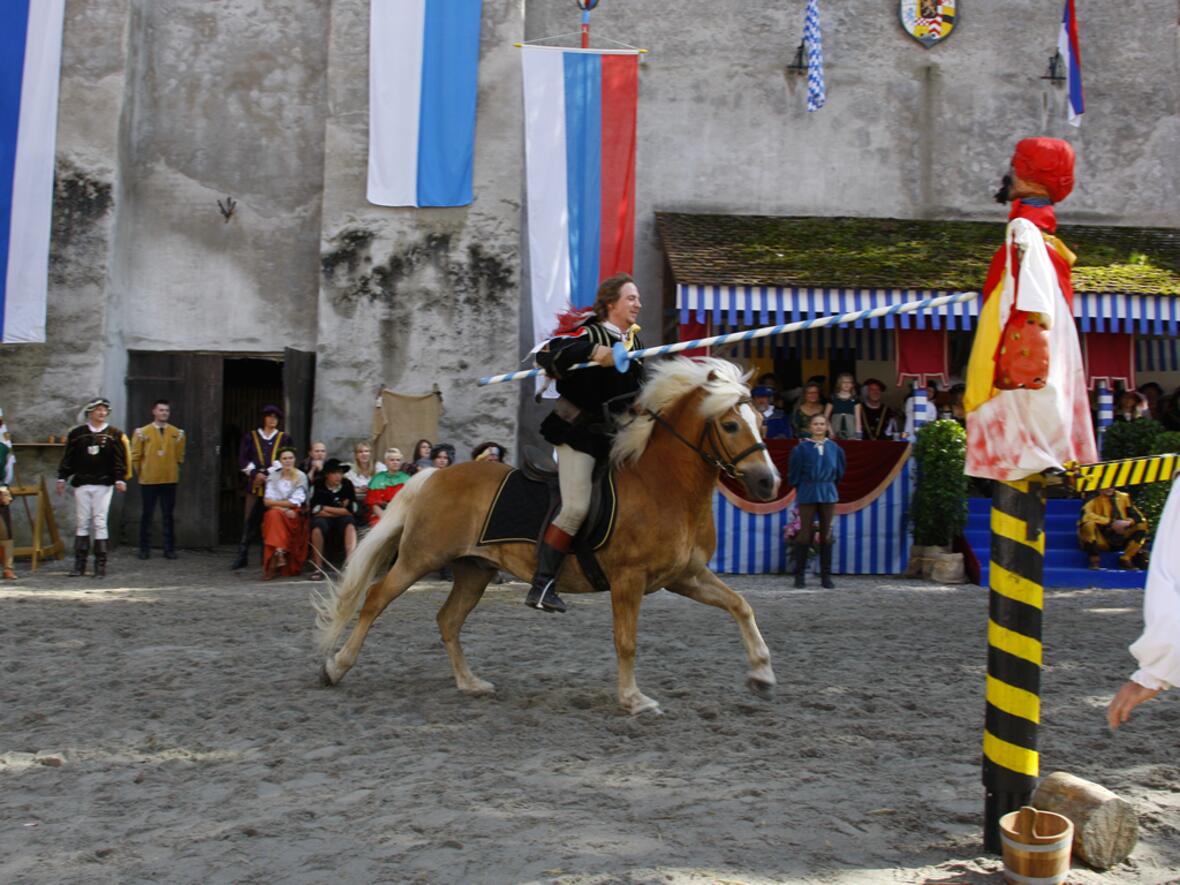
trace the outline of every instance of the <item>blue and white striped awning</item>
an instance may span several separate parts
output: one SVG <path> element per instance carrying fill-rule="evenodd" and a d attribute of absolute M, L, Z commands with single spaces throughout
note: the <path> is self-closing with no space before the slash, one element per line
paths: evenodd
<path fill-rule="evenodd" d="M 746 328 L 786 323 L 814 317 L 889 306 L 904 302 L 955 294 L 949 291 L 875 288 L 871 289 L 732 285 L 697 285 L 677 284 L 676 303 L 682 323 L 695 321 Z M 1136 332 L 1143 335 L 1180 335 L 1180 297 L 1102 293 L 1075 293 L 1074 314 L 1082 332 Z M 932 311 L 863 320 L 852 325 L 857 328 L 900 328 L 966 330 L 973 328 L 981 305 L 978 299 L 970 302 L 943 306 Z"/>
<path fill-rule="evenodd" d="M 1174 371 L 1180 370 L 1180 342 L 1175 338 L 1139 338 L 1135 341 L 1136 361 L 1136 372 Z"/>
<path fill-rule="evenodd" d="M 836 326 L 809 330 L 795 334 L 741 341 L 713 347 L 712 354 L 726 358 L 741 357 L 765 357 L 773 354 L 788 358 L 824 358 L 830 356 L 845 356 L 871 360 L 893 360 L 894 333 L 884 329 L 855 328 L 850 326 Z M 712 334 L 723 334 L 734 331 L 741 331 L 741 327 L 733 328 L 723 323 L 711 329 Z"/>

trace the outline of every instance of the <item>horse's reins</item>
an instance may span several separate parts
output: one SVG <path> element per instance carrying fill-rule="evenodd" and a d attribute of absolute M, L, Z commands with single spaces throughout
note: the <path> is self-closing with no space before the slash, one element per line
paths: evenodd
<path fill-rule="evenodd" d="M 697 453 L 706 464 L 724 473 L 732 479 L 741 479 L 745 474 L 736 467 L 744 459 L 758 452 L 767 450 L 765 443 L 759 442 L 750 446 L 735 456 L 730 456 L 729 451 L 720 438 L 715 436 L 714 424 L 715 418 L 706 419 L 699 441 L 695 444 L 682 435 L 679 431 L 658 413 L 649 409 L 647 415 L 667 430 L 678 440 Z M 728 460 L 723 460 L 706 452 L 702 446 L 707 439 L 711 443 L 714 450 L 723 454 Z M 748 399 L 742 399 L 736 405 L 748 403 Z"/>

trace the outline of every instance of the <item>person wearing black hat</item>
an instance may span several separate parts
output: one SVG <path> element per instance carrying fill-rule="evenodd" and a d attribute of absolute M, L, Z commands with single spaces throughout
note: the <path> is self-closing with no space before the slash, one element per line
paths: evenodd
<path fill-rule="evenodd" d="M 357 501 L 354 486 L 344 475 L 350 469 L 350 465 L 341 463 L 338 459 L 330 458 L 325 462 L 321 476 L 315 482 L 310 504 L 312 523 L 311 548 L 314 570 L 310 577 L 315 582 L 323 579 L 323 552 L 325 544 L 332 539 L 339 538 L 343 543 L 346 559 L 351 555 L 357 540 L 355 516 L 357 511 Z"/>
<path fill-rule="evenodd" d="M 863 385 L 863 398 L 857 405 L 859 412 L 858 420 L 861 429 L 862 439 L 875 441 L 884 440 L 892 440 L 896 437 L 898 424 L 898 415 L 883 402 L 882 396 L 886 389 L 885 383 L 875 378 L 868 378 Z"/>
<path fill-rule="evenodd" d="M 764 439 L 788 439 L 792 437 L 791 427 L 783 411 L 775 406 L 773 400 L 775 393 L 774 388 L 764 385 L 760 385 L 753 388 L 751 392 L 754 409 L 761 419 L 760 431 Z"/>
<path fill-rule="evenodd" d="M 293 441 L 288 434 L 278 428 L 283 412 L 277 405 L 267 404 L 262 408 L 262 426 L 243 435 L 239 448 L 238 463 L 245 482 L 245 499 L 244 526 L 238 550 L 231 568 L 237 570 L 247 566 L 249 545 L 256 538 L 261 542 L 261 525 L 264 509 L 260 501 L 264 495 L 269 470 L 276 460 L 277 453 L 280 448 L 293 446 Z"/>
<path fill-rule="evenodd" d="M 70 430 L 58 472 L 56 488 L 59 495 L 64 493 L 67 479 L 74 488 L 76 509 L 75 562 L 69 576 L 83 576 L 90 547 L 93 522 L 94 552 L 94 577 L 106 576 L 109 534 L 107 518 L 113 491 L 126 492 L 126 479 L 130 478 L 130 444 L 125 433 L 107 422 L 111 406 L 110 401 L 102 396 L 88 402 L 83 410 L 88 420 Z"/>

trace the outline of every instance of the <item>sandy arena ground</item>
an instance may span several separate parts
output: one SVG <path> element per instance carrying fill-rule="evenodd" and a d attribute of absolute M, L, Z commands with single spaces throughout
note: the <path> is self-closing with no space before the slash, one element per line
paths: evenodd
<path fill-rule="evenodd" d="M 663 704 L 664 716 L 634 719 L 617 710 L 608 599 L 581 595 L 565 617 L 523 609 L 521 584 L 494 585 L 468 623 L 465 645 L 474 671 L 499 687 L 495 698 L 470 699 L 457 693 L 433 621 L 442 584 L 422 583 L 380 618 L 355 669 L 334 690 L 320 687 L 309 635 L 308 581 L 263 582 L 228 571 L 229 551 L 139 562 L 125 551 L 113 556 L 108 580 L 69 579 L 61 562 L 0 588 L 0 871 L 1 882 L 354 882 L 767 883 L 998 882 L 999 859 L 982 855 L 980 763 L 986 592 L 896 580 L 840 579 L 838 591 L 788 590 L 784 578 L 735 578 L 732 583 L 753 603 L 781 684 L 770 702 L 747 695 L 738 630 L 725 613 L 661 592 L 646 600 L 640 625 L 639 686 Z M 1142 838 L 1131 859 L 1106 875 L 1075 867 L 1071 883 L 1180 882 L 1180 707 L 1173 691 L 1145 706 L 1114 736 L 1104 724 L 1104 704 L 1133 667 L 1125 648 L 1141 629 L 1138 591 L 1052 592 L 1047 604 L 1042 772 L 1066 769 L 1125 795 L 1139 810 Z"/>

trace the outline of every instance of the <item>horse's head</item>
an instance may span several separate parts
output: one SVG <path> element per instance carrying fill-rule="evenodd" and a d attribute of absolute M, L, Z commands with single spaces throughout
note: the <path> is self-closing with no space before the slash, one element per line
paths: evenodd
<path fill-rule="evenodd" d="M 764 501 L 771 500 L 777 495 L 780 477 L 761 439 L 759 419 L 751 404 L 751 395 L 740 369 L 729 361 L 710 359 L 670 359 L 649 367 L 647 381 L 637 403 L 638 418 L 616 436 L 611 458 L 618 464 L 636 460 L 643 452 L 655 426 L 661 424 L 709 464 L 744 483 L 750 497 Z M 693 409 L 674 408 L 681 401 L 697 403 Z"/>

